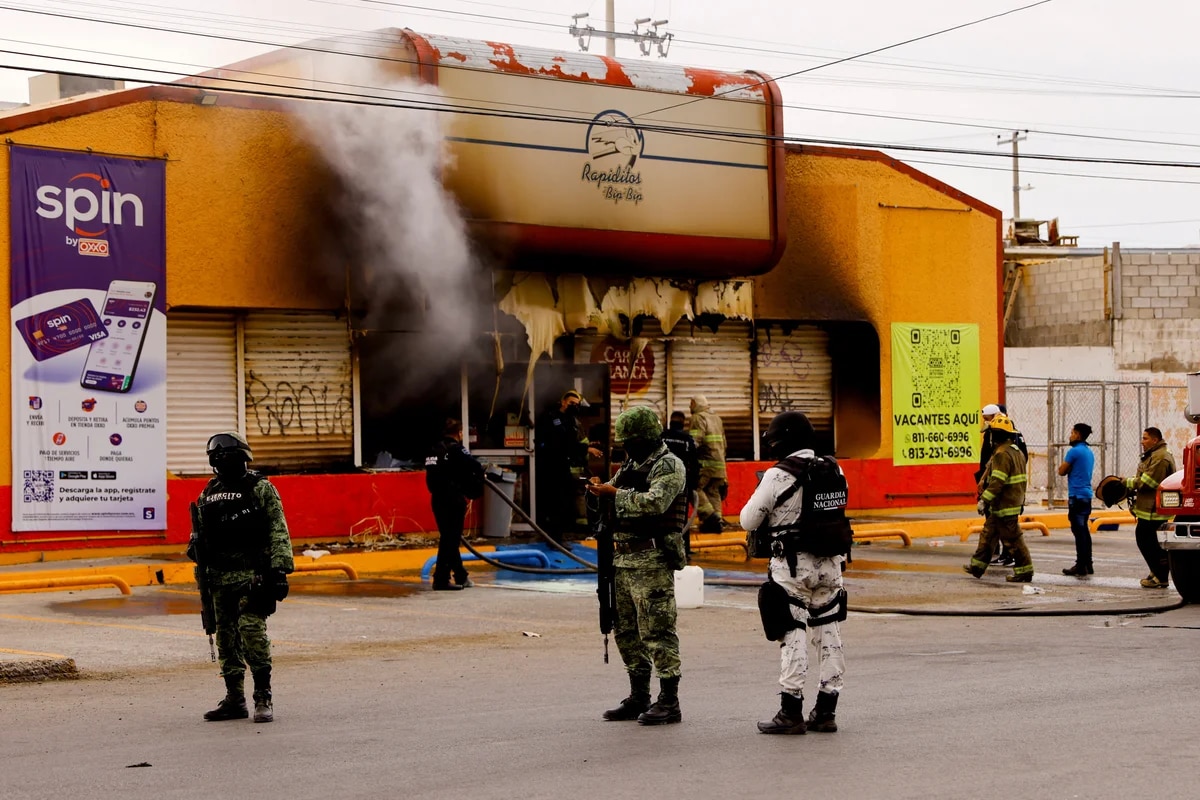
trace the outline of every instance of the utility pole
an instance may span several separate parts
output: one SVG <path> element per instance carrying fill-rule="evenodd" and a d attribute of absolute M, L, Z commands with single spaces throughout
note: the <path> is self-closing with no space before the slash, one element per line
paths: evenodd
<path fill-rule="evenodd" d="M 1020 218 L 1020 207 L 1019 196 L 1021 189 L 1019 175 L 1019 163 L 1018 142 L 1027 139 L 1028 130 L 1023 131 L 1014 131 L 1009 139 L 1002 139 L 1001 135 L 997 135 L 997 146 L 1011 143 L 1012 147 L 1013 213 L 1014 226 L 1016 220 Z"/>
<path fill-rule="evenodd" d="M 606 0 L 606 17 L 604 31 L 599 31 L 589 24 L 580 24 L 589 17 L 588 13 L 572 14 L 572 23 L 568 29 L 569 34 L 577 38 L 580 49 L 587 53 L 592 36 L 599 36 L 605 39 L 606 56 L 612 58 L 616 56 L 616 39 L 626 39 L 635 42 L 643 56 L 649 56 L 652 48 L 656 46 L 659 57 L 666 58 L 673 35 L 667 32 L 659 33 L 659 28 L 667 26 L 669 19 L 653 20 L 649 18 L 642 18 L 634 21 L 634 30 L 630 32 L 618 32 L 615 27 L 615 0 Z M 641 26 L 648 26 L 644 31 Z"/>

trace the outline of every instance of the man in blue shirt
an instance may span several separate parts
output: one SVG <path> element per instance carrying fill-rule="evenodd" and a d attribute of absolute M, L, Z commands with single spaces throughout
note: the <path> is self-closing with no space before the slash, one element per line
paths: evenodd
<path fill-rule="evenodd" d="M 1076 564 L 1062 570 L 1063 574 L 1083 578 L 1093 573 L 1091 537 L 1088 524 L 1091 510 L 1093 493 L 1091 484 L 1094 465 L 1094 455 L 1085 441 L 1093 429 L 1085 423 L 1078 423 L 1073 426 L 1069 439 L 1070 446 L 1057 470 L 1059 475 L 1068 476 L 1068 517 L 1076 546 Z"/>

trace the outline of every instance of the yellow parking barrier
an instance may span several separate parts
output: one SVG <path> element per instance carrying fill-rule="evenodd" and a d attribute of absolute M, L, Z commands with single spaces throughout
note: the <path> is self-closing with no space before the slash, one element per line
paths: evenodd
<path fill-rule="evenodd" d="M 1050 536 L 1050 531 L 1048 527 L 1045 523 L 1038 521 L 1022 521 L 1018 523 L 1021 530 L 1040 530 L 1043 536 Z M 973 534 L 977 534 L 983 531 L 984 524 L 975 524 L 968 527 L 965 532 L 960 534 L 960 541 L 964 542 Z"/>
<path fill-rule="evenodd" d="M 5 581 L 0 581 L 0 592 L 13 592 L 33 590 L 82 587 L 93 587 L 99 585 L 113 585 L 124 595 L 131 595 L 132 591 L 128 582 L 116 575 L 96 575 L 73 576 Z"/>
<path fill-rule="evenodd" d="M 1113 513 L 1094 515 L 1090 518 L 1088 526 L 1090 533 L 1095 534 L 1102 525 L 1112 525 L 1135 524 L 1137 520 L 1132 514 L 1121 512 L 1115 512 Z"/>
<path fill-rule="evenodd" d="M 856 540 L 865 540 L 891 538 L 900 538 L 906 548 L 912 545 L 912 541 L 911 536 L 905 530 L 897 528 L 882 528 L 862 531 L 854 531 L 853 538 Z"/>
<path fill-rule="evenodd" d="M 356 569 L 348 563 L 344 562 L 326 562 L 322 561 L 302 564 L 296 564 L 294 568 L 294 572 L 308 572 L 339 571 L 344 572 L 350 580 L 357 580 L 359 576 Z"/>
<path fill-rule="evenodd" d="M 693 550 L 714 548 L 721 547 L 741 547 L 745 553 L 745 558 L 749 558 L 748 548 L 745 537 L 730 538 L 730 537 L 706 539 L 700 538 L 696 534 L 692 534 L 690 542 L 690 549 Z"/>

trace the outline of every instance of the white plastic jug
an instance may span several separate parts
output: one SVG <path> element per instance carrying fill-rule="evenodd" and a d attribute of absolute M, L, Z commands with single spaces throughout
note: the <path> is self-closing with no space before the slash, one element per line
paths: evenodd
<path fill-rule="evenodd" d="M 704 586 L 703 581 L 703 570 L 697 566 L 686 566 L 681 570 L 675 571 L 674 576 L 675 591 L 677 608 L 697 608 L 703 605 Z"/>

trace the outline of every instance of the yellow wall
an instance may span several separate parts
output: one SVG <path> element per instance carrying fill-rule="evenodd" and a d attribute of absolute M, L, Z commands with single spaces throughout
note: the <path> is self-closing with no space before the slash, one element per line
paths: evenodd
<path fill-rule="evenodd" d="M 341 282 L 318 270 L 317 262 L 329 249 L 323 238 L 321 192 L 331 189 L 316 167 L 312 151 L 298 139 L 294 118 L 275 110 L 213 106 L 151 99 L 14 129 L 13 119 L 0 118 L 0 131 L 15 144 L 167 158 L 166 180 L 167 270 L 167 308 L 188 307 L 278 309 L 337 309 L 343 304 Z M 5 328 L 11 331 L 10 270 L 9 159 L 6 153 L 0 154 L 0 301 Z M 0 391 L 0 419 L 11 419 L 11 393 Z M 11 474 L 11 448 L 0 448 L 0 476 Z M 0 358 L 0 385 L 12 385 L 8 354 Z"/>
<path fill-rule="evenodd" d="M 979 324 L 981 356 L 981 402 L 993 402 L 1001 397 L 1001 347 L 998 290 L 1000 212 L 926 178 L 875 152 L 802 149 L 787 152 L 786 175 L 789 222 L 785 255 L 773 271 L 755 280 L 756 318 L 871 323 L 879 337 L 880 409 L 871 419 L 856 419 L 854 409 L 839 409 L 837 420 L 839 432 L 869 426 L 881 429 L 876 453 L 856 452 L 857 457 L 891 458 L 891 322 Z M 853 369 L 855 365 L 842 363 L 834 369 Z"/>

